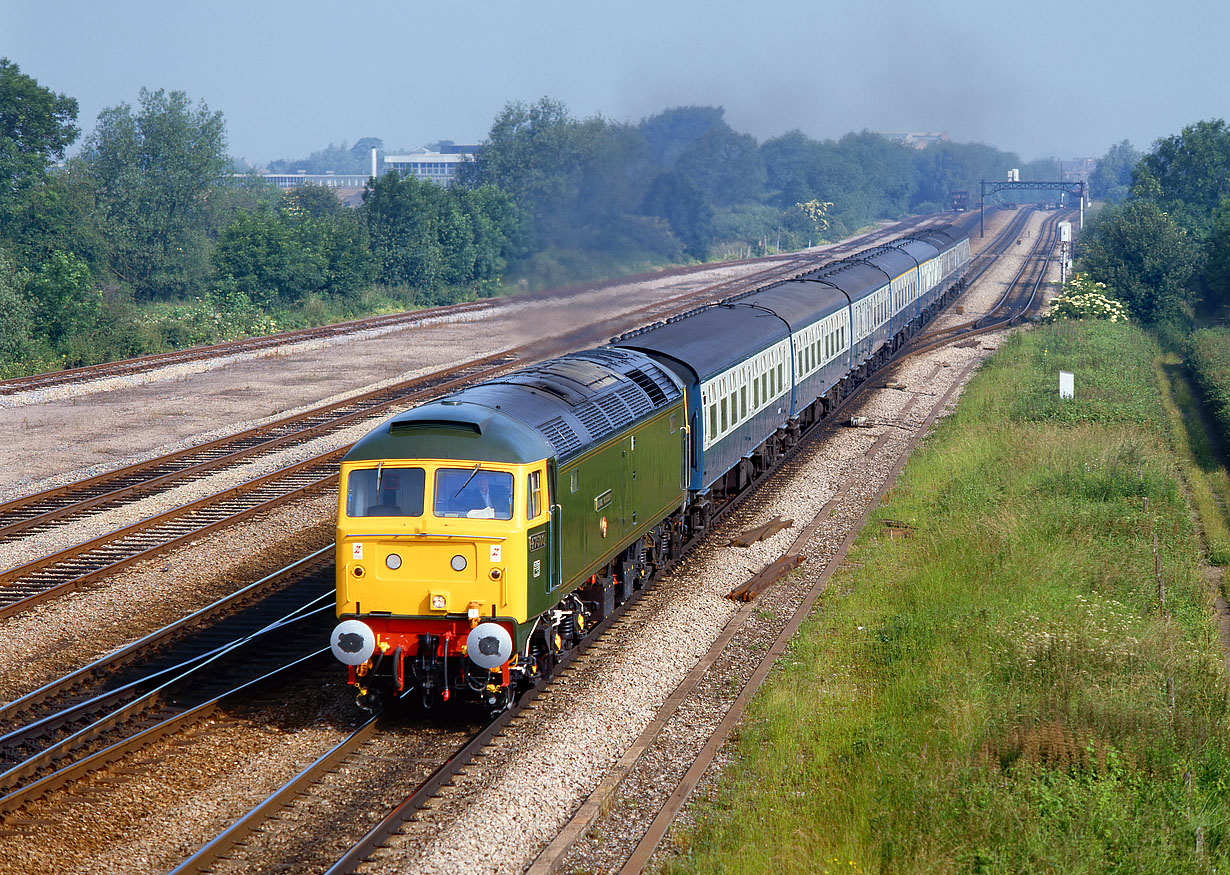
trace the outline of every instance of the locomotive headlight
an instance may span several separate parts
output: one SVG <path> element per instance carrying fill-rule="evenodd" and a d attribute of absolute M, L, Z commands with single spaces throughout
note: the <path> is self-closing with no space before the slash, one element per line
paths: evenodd
<path fill-rule="evenodd" d="M 390 553 L 386 559 L 386 566 L 391 570 L 397 571 L 402 566 L 402 558 L 397 553 Z"/>
<path fill-rule="evenodd" d="M 445 594 L 433 593 L 430 599 L 431 608 L 434 610 L 446 610 L 447 606 L 447 597 Z"/>
<path fill-rule="evenodd" d="M 453 556 L 450 563 L 451 567 L 454 571 L 461 572 L 465 570 L 467 566 L 467 559 L 462 555 L 458 554 Z"/>

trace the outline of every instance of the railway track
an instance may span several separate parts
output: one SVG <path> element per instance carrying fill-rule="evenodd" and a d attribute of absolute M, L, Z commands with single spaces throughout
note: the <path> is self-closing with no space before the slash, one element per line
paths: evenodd
<path fill-rule="evenodd" d="M 75 672 L 0 707 L 0 724 L 6 731 L 0 737 L 0 814 L 5 814 L 127 756 L 151 742 L 212 715 L 225 702 L 233 701 L 259 684 L 302 671 L 307 662 L 327 658 L 328 650 L 319 648 L 333 622 L 332 552 L 324 549 Z"/>
<path fill-rule="evenodd" d="M 751 699 L 823 591 L 876 506 L 894 484 L 909 457 L 973 367 L 973 361 L 929 410 L 924 420 L 911 434 L 874 494 L 860 496 L 861 512 L 834 555 L 827 557 L 820 572 L 807 575 L 807 586 L 795 609 L 738 695 L 730 697 L 724 714 L 709 730 L 687 770 L 668 781 L 658 778 L 660 806 L 647 817 L 640 811 L 640 837 L 618 868 L 621 875 L 635 875 L 645 870 L 673 822 L 701 781 L 744 712 Z M 600 818 L 623 780 L 633 771 L 639 758 L 654 744 L 670 724 L 681 704 L 716 665 L 752 614 L 755 603 L 748 603 L 696 666 L 638 738 L 616 768 L 585 801 L 527 870 L 530 875 L 550 875 L 568 860 L 570 850 Z M 1058 217 L 1050 219 L 1001 300 L 982 318 L 947 329 L 953 336 L 907 350 L 893 365 L 963 339 L 1010 326 L 1035 309 L 1037 291 L 1045 276 L 1058 234 Z M 782 557 L 801 557 L 815 531 L 826 524 L 842 501 L 850 497 L 844 487 L 815 514 Z M 892 431 L 886 430 L 867 452 L 869 458 L 886 454 L 885 446 Z M 896 417 L 904 421 L 920 397 L 914 395 Z M 990 324 L 978 324 L 999 310 L 1008 310 Z M 798 460 L 796 468 L 807 464 Z"/>
<path fill-rule="evenodd" d="M 131 753 L 132 748 L 127 749 L 117 746 L 109 746 L 100 751 L 86 755 L 83 759 L 96 763 L 100 763 L 105 762 L 109 758 L 113 760 L 127 756 Z M 28 786 L 18 781 L 18 790 L 36 795 L 43 793 L 50 792 L 53 784 L 43 784 L 43 780 L 48 780 L 51 776 L 33 781 L 29 786 L 33 786 L 35 790 L 24 790 Z M 62 718 L 46 717 L 38 718 L 35 722 L 47 721 L 47 726 L 54 722 L 58 719 L 62 719 L 63 725 L 75 725 L 74 721 L 80 722 L 80 718 L 75 718 L 70 716 L 66 716 Z M 31 772 L 20 780 L 30 781 L 30 775 L 36 775 L 46 772 L 50 769 L 56 771 L 49 765 L 33 766 L 26 764 L 22 768 L 33 768 Z M 219 700 L 216 696 L 215 698 L 205 702 L 200 703 L 199 707 L 203 710 L 200 713 L 208 713 L 203 709 L 216 708 Z M 177 725 L 182 725 L 182 721 L 186 719 L 179 715 L 175 715 L 167 725 L 172 728 L 165 731 L 176 731 L 173 727 Z M 109 674 L 114 670 L 104 666 L 94 666 L 92 669 L 93 673 Z M 34 700 L 30 697 L 23 697 L 24 708 L 31 709 L 35 708 Z M 447 769 L 452 767 L 446 767 L 446 769 L 440 773 L 439 778 L 441 783 L 446 782 L 451 774 Z M 5 796 L 5 800 L 0 800 L 0 810 L 9 810 L 10 804 Z M 788 264 L 783 272 L 787 275 L 792 271 L 796 271 L 802 268 Z M 13 808 L 19 807 L 23 803 L 21 798 L 15 797 L 11 804 Z M 335 755 L 334 761 L 337 761 L 337 756 L 349 756 L 353 754 L 353 749 L 349 753 L 341 752 Z M 166 476 L 169 472 L 165 471 L 155 476 L 159 477 Z M 273 802 L 270 806 L 270 810 L 277 807 L 279 803 Z M 99 744 L 97 738 L 104 736 L 99 735 L 90 743 Z M 90 496 L 86 501 L 96 500 L 98 496 Z M 516 716 L 515 714 L 507 718 L 510 721 L 515 720 Z M 258 816 L 254 818 L 254 822 L 259 822 L 262 818 Z M 689 302 L 685 308 L 694 306 L 694 302 Z M 3 781 L 3 776 L 0 776 L 0 786 L 4 786 Z M 0 719 L 4 718 L 6 712 L 0 712 Z M 762 283 L 767 280 L 762 276 L 758 281 Z M 427 796 L 419 798 L 429 798 L 431 790 L 428 790 Z M 635 606 L 635 602 L 629 602 L 629 607 Z M 17 746 L 16 737 L 14 737 L 13 745 Z M 175 719 L 179 719 L 181 723 L 176 725 Z M 101 756 L 101 759 L 90 759 L 96 756 Z M 726 292 L 719 296 L 724 296 L 731 292 Z M 96 502 L 95 507 L 104 502 Z M 290 791 L 292 796 L 298 791 Z M 48 743 L 51 748 L 56 745 Z M 499 727 L 496 728 L 497 735 L 499 731 Z M 731 509 L 738 505 L 731 505 Z M 54 766 L 55 761 L 54 759 L 51 761 Z M 74 780 L 70 776 L 68 780 Z M 26 799 L 34 797 L 27 796 Z M 186 467 L 193 467 L 191 464 Z M 99 698 L 96 695 L 94 699 Z M 331 587 L 331 579 L 329 583 Z M 359 744 L 363 744 L 360 740 Z M 305 778 L 304 780 L 311 782 Z M 744 500 L 741 497 L 740 501 Z M 728 510 L 723 513 L 728 513 Z M 458 757 L 453 758 L 458 760 Z M 142 743 L 149 743 L 147 741 Z M 66 766 L 65 769 L 70 768 Z"/>

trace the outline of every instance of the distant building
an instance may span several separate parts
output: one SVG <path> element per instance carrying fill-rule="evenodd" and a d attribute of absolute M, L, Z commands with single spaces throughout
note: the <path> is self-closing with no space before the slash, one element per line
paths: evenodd
<path fill-rule="evenodd" d="M 305 185 L 317 185 L 333 188 L 363 188 L 370 178 L 368 174 L 338 173 L 330 172 L 323 174 L 309 174 L 305 172 L 289 173 L 275 173 L 259 172 L 260 178 L 282 189 L 293 189 Z"/>
<path fill-rule="evenodd" d="M 945 132 L 877 132 L 880 136 L 893 141 L 901 142 L 908 146 L 921 150 L 930 145 L 948 141 L 950 136 Z"/>
<path fill-rule="evenodd" d="M 414 176 L 432 181 L 445 186 L 450 185 L 455 179 L 457 168 L 460 164 L 471 158 L 478 146 L 450 146 L 439 152 L 419 149 L 407 154 L 384 156 L 382 173 L 395 170 L 404 176 Z"/>
<path fill-rule="evenodd" d="M 357 206 L 362 202 L 362 195 L 372 177 L 395 170 L 404 176 L 414 176 L 446 186 L 454 182 L 457 166 L 471 157 L 478 149 L 478 145 L 443 145 L 440 152 L 418 149 L 406 154 L 384 156 L 382 165 L 377 159 L 376 149 L 372 151 L 370 172 L 350 173 L 329 172 L 321 174 L 313 174 L 302 171 L 291 173 L 272 173 L 262 170 L 255 171 L 259 178 L 282 189 L 288 190 L 307 185 L 318 185 L 332 189 L 346 205 Z M 237 179 L 246 175 L 235 173 Z"/>

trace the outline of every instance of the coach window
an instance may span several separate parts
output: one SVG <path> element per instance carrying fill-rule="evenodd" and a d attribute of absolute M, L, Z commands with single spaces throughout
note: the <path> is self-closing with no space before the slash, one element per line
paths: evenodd
<path fill-rule="evenodd" d="M 740 389 L 741 402 L 740 407 L 740 418 L 747 418 L 747 388 L 745 384 Z"/>
<path fill-rule="evenodd" d="M 720 402 L 720 430 L 723 434 L 727 429 L 728 417 L 727 398 L 723 396 Z"/>

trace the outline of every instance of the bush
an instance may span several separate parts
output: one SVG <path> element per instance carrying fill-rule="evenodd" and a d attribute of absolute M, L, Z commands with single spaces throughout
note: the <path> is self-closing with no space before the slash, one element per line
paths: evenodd
<path fill-rule="evenodd" d="M 1125 305 L 1114 298 L 1107 286 L 1101 282 L 1095 282 L 1084 275 L 1076 274 L 1062 288 L 1060 295 L 1054 299 L 1040 317 L 1043 322 L 1052 322 L 1062 319 L 1105 319 L 1112 322 L 1126 321 L 1128 317 Z"/>

